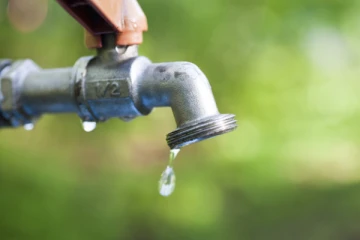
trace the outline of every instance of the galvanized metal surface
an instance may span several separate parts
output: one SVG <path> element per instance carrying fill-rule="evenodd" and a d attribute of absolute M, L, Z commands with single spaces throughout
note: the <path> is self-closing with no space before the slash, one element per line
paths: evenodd
<path fill-rule="evenodd" d="M 36 72 L 40 71 L 40 68 L 32 61 L 28 59 L 15 62 L 6 69 L 3 70 L 1 74 L 1 79 L 0 83 L 2 95 L 2 99 L 0 104 L 2 115 L 10 124 L 14 127 L 20 126 L 32 122 L 32 117 L 36 117 L 36 115 L 28 111 L 25 107 L 22 101 L 21 97 L 23 89 L 23 85 L 29 73 Z"/>
<path fill-rule="evenodd" d="M 0 77 L 7 71 L 4 69 L 10 68 L 11 62 L 9 59 L 0 59 Z M 1 108 L 0 109 L 0 127 L 11 127 L 11 124 L 3 115 Z M 0 83 L 0 102 L 4 99 L 3 94 L 2 96 L 1 85 Z"/>
<path fill-rule="evenodd" d="M 104 40 L 104 48 L 99 50 L 97 57 L 87 57 L 79 59 L 73 68 L 43 70 L 39 68 L 30 60 L 16 62 L 4 74 L 0 74 L 1 97 L 0 127 L 15 127 L 26 124 L 43 114 L 71 112 L 77 113 L 83 121 L 93 121 L 100 122 L 115 117 L 128 121 L 136 117 L 149 114 L 154 107 L 171 107 L 177 124 L 178 128 L 167 136 L 168 145 L 172 148 L 177 148 L 234 130 L 237 126 L 233 115 L 223 115 L 219 114 L 208 80 L 201 70 L 194 64 L 187 62 L 178 62 L 153 64 L 148 58 L 137 56 L 137 46 L 119 47 L 111 44 L 111 35 L 109 43 Z M 3 64 L 8 67 L 9 62 Z"/>

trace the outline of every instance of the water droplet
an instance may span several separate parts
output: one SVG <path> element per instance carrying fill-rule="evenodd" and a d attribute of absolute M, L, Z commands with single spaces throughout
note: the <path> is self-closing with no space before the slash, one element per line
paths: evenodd
<path fill-rule="evenodd" d="M 30 131 L 34 129 L 34 124 L 32 123 L 28 123 L 23 126 L 25 130 Z"/>
<path fill-rule="evenodd" d="M 173 168 L 169 166 L 167 166 L 167 167 L 163 173 L 162 174 L 159 183 L 159 192 L 162 196 L 166 196 L 164 197 L 171 195 L 175 188 L 175 179 L 176 181 L 175 173 L 173 170 Z"/>
<path fill-rule="evenodd" d="M 169 163 L 168 165 L 162 174 L 159 183 L 159 191 L 160 195 L 165 196 L 165 197 L 170 196 L 173 192 L 175 188 L 175 183 L 176 179 L 174 169 L 173 171 L 172 163 L 173 161 L 176 157 L 180 150 L 181 149 L 172 149 L 170 152 Z"/>
<path fill-rule="evenodd" d="M 85 132 L 89 132 L 93 131 L 96 127 L 96 122 L 87 121 L 83 121 L 82 124 L 83 128 Z"/>

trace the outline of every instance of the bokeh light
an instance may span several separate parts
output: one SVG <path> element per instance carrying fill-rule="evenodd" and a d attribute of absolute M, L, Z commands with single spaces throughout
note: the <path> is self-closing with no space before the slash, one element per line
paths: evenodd
<path fill-rule="evenodd" d="M 48 0 L 9 0 L 7 9 L 8 17 L 13 26 L 18 30 L 22 32 L 30 32 L 35 30 L 41 26 L 45 20 L 47 15 L 48 9 Z"/>

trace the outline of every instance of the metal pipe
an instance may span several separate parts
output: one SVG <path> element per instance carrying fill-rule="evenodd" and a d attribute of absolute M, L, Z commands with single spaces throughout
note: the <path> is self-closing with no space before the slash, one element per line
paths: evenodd
<path fill-rule="evenodd" d="M 40 115 L 46 113 L 69 113 L 78 111 L 75 95 L 75 81 L 72 77 L 73 68 L 63 68 L 61 69 L 40 70 L 39 72 L 33 72 L 28 74 L 23 83 L 22 90 L 20 96 L 20 100 L 28 111 L 35 115 Z"/>
<path fill-rule="evenodd" d="M 114 48 L 110 47 L 101 51 L 97 57 L 87 57 L 79 59 L 73 68 L 43 70 L 29 60 L 15 62 L 5 74 L 0 75 L 0 90 L 5 98 L 1 102 L 0 122 L 2 126 L 17 126 L 32 122 L 32 119 L 46 113 L 56 113 L 73 112 L 78 114 L 83 121 L 104 121 L 113 117 L 117 117 L 127 121 L 139 116 L 149 114 L 154 107 L 171 107 L 177 124 L 177 129 L 167 135 L 167 141 L 170 148 L 177 148 L 231 131 L 236 128 L 236 121 L 232 114 L 219 114 L 212 92 L 211 87 L 205 75 L 196 65 L 188 62 L 178 62 L 154 64 L 145 57 L 137 57 L 137 46 Z M 116 51 L 120 56 L 116 57 Z"/>
<path fill-rule="evenodd" d="M 139 87 L 139 94 L 141 97 L 143 104 L 148 108 L 170 106 L 172 109 L 177 125 L 180 126 L 192 121 L 219 114 L 211 89 L 210 85 L 206 77 L 196 65 L 188 62 L 173 62 L 171 63 L 166 63 L 152 64 L 147 67 L 140 80 Z"/>
<path fill-rule="evenodd" d="M 160 107 L 171 106 L 178 129 L 167 135 L 167 141 L 170 148 L 179 148 L 206 139 L 232 131 L 237 127 L 234 115 L 230 114 L 219 114 L 210 85 L 206 77 L 203 73 L 195 64 L 187 62 L 175 62 L 171 63 L 149 64 L 145 69 L 142 74 L 138 74 L 139 78 L 134 84 L 137 88 L 142 108 L 146 108 L 150 110 L 154 107 Z"/>

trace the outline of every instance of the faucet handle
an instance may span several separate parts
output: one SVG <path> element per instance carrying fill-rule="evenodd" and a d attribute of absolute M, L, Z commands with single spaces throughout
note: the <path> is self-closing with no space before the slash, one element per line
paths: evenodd
<path fill-rule="evenodd" d="M 148 29 L 146 17 L 137 0 L 57 0 L 60 5 L 85 28 L 85 41 L 88 48 L 101 48 L 102 46 L 101 35 L 106 34 L 110 34 L 112 33 L 116 35 L 116 45 L 137 45 L 142 43 L 142 32 Z"/>

